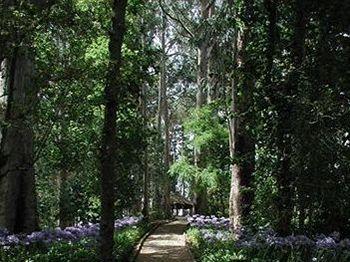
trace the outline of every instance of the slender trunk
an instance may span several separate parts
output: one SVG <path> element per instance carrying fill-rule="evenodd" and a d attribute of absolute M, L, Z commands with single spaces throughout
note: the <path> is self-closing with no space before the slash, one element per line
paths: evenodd
<path fill-rule="evenodd" d="M 149 219 L 149 184 L 150 182 L 149 177 L 148 156 L 148 142 L 146 139 L 145 143 L 143 155 L 143 204 L 142 213 L 145 219 Z M 140 100 L 141 108 L 141 112 L 143 119 L 144 131 L 147 131 L 148 126 L 147 123 L 147 95 L 146 97 L 147 91 L 147 85 L 144 83 L 142 87 Z"/>
<path fill-rule="evenodd" d="M 114 0 L 112 8 L 114 13 L 112 19 L 112 30 L 110 33 L 109 52 L 110 58 L 109 67 L 109 71 L 107 75 L 105 90 L 105 102 L 104 123 L 102 137 L 101 162 L 101 219 L 100 223 L 101 247 L 101 261 L 114 261 L 113 254 L 114 217 L 115 201 L 115 181 L 117 174 L 115 169 L 116 165 L 116 127 L 117 115 L 116 111 L 118 107 L 118 94 L 122 92 L 120 67 L 121 69 L 121 60 L 122 56 L 121 51 L 125 29 L 125 17 L 127 0 Z"/>
<path fill-rule="evenodd" d="M 240 45 L 241 39 L 241 31 L 237 30 L 234 41 L 234 45 L 233 49 L 234 55 L 233 54 L 234 64 L 234 70 L 232 82 L 231 87 L 231 116 L 229 120 L 229 142 L 230 156 L 232 160 L 239 154 L 237 146 L 238 144 L 238 130 L 239 126 L 237 93 L 238 93 L 238 82 L 236 70 L 238 67 L 237 57 L 238 55 L 238 49 Z M 238 230 L 242 224 L 242 217 L 241 194 L 240 188 L 241 182 L 241 177 L 242 173 L 241 166 L 237 163 L 231 163 L 231 182 L 229 204 L 229 214 L 232 230 Z"/>
<path fill-rule="evenodd" d="M 163 127 L 162 120 L 163 118 L 164 96 L 163 92 L 166 84 L 165 81 L 165 56 L 164 52 L 165 48 L 165 35 L 164 18 L 162 14 L 161 42 L 161 49 L 160 74 L 158 88 L 158 107 L 157 122 L 158 144 L 160 148 L 162 144 L 162 125 Z M 163 163 L 164 159 L 160 149 L 158 152 L 159 161 L 158 164 L 158 174 L 155 178 L 155 193 L 154 206 L 156 210 L 161 210 L 162 206 L 162 198 L 163 180 L 163 176 L 161 175 L 163 171 Z"/>
<path fill-rule="evenodd" d="M 67 182 L 69 174 L 66 170 L 61 170 L 58 178 L 59 182 L 59 225 L 62 229 L 69 226 L 74 222 L 70 220 L 71 216 L 70 211 L 71 213 L 70 207 L 70 203 L 67 190 L 68 183 Z"/>
<path fill-rule="evenodd" d="M 215 65 L 215 59 L 216 59 L 213 55 L 214 50 L 216 47 L 216 42 L 217 41 L 212 38 L 209 44 L 208 59 L 208 75 L 207 96 L 207 103 L 209 104 L 213 102 L 217 97 L 217 91 L 218 93 L 217 86 L 217 82 L 218 82 Z M 209 13 L 208 16 L 210 17 L 214 16 L 215 12 L 215 4 L 212 4 L 209 9 Z"/>
<path fill-rule="evenodd" d="M 143 198 L 142 215 L 147 222 L 149 220 L 150 200 L 150 180 L 149 163 L 148 165 L 149 158 L 148 145 L 149 141 L 148 132 L 148 120 L 147 101 L 148 103 L 147 90 L 148 86 L 145 81 L 142 85 L 140 95 L 140 105 L 143 122 L 144 145 L 143 158 L 142 163 L 143 161 Z M 143 32 L 142 39 L 142 47 L 144 51 L 147 45 L 152 45 L 152 36 L 147 39 L 147 33 L 145 30 L 146 21 L 141 17 L 142 31 Z M 141 68 L 142 70 L 146 70 L 145 68 Z M 150 33 L 153 37 L 153 32 Z M 149 1 L 144 1 L 147 2 Z"/>
<path fill-rule="evenodd" d="M 2 131 L 3 123 L 5 115 L 6 101 L 6 95 L 7 75 L 7 68 L 8 68 L 6 59 L 2 60 L 0 60 L 0 144 L 1 146 L 2 135 Z"/>
<path fill-rule="evenodd" d="M 170 133 L 170 129 L 169 112 L 167 94 L 165 94 L 164 109 L 164 130 L 165 134 L 164 153 L 164 164 L 165 168 L 164 177 L 164 208 L 167 217 L 170 217 L 171 215 L 170 199 L 171 183 L 170 178 L 168 174 L 170 166 L 171 159 L 169 158 L 171 157 L 170 152 L 170 142 L 171 144 L 170 138 L 171 140 Z"/>
<path fill-rule="evenodd" d="M 162 137 L 164 131 L 164 144 L 162 161 L 164 165 L 163 176 L 161 180 L 162 188 L 162 207 L 167 217 L 171 216 L 170 203 L 170 181 L 168 176 L 168 172 L 170 165 L 170 140 L 169 119 L 168 100 L 167 96 L 166 73 L 166 30 L 167 26 L 165 14 L 162 14 L 162 28 L 161 37 L 162 53 L 160 65 L 160 83 L 159 92 L 160 92 L 159 99 L 159 120 L 158 120 L 160 136 Z M 164 124 L 164 130 L 162 127 Z"/>
<path fill-rule="evenodd" d="M 268 95 L 270 99 L 274 94 L 272 90 L 271 92 L 272 87 L 271 86 L 273 82 L 272 69 L 273 71 L 273 62 L 275 54 L 277 33 L 277 27 L 276 29 L 277 19 L 277 7 L 276 0 L 265 0 L 264 3 L 267 12 L 268 18 L 268 29 L 267 27 L 268 42 L 266 52 L 267 63 L 265 75 L 265 84 L 269 90 Z"/>
<path fill-rule="evenodd" d="M 196 104 L 196 108 L 199 109 L 204 106 L 206 101 L 206 97 L 205 92 L 207 87 L 208 81 L 208 69 L 209 39 L 206 35 L 206 31 L 202 30 L 202 39 L 200 43 L 197 51 L 198 55 L 197 74 L 197 87 Z M 195 189 L 194 196 L 194 201 L 195 205 L 194 209 L 196 213 L 207 213 L 207 205 L 208 207 L 207 198 L 207 188 L 201 188 L 197 185 L 194 185 Z M 209 18 L 209 0 L 200 0 L 201 18 L 204 21 Z M 201 167 L 201 153 L 199 148 L 194 148 L 194 163 L 197 167 Z M 199 181 L 197 181 L 197 184 L 200 184 Z"/>
<path fill-rule="evenodd" d="M 196 104 L 197 108 L 201 108 L 205 103 L 205 89 L 207 88 L 208 72 L 208 55 L 209 43 L 209 39 L 206 35 L 205 37 L 206 32 L 202 29 L 202 39 L 200 43 L 197 51 L 198 55 L 197 74 L 197 95 Z M 204 21 L 208 19 L 209 17 L 209 11 L 208 7 L 209 3 L 209 0 L 200 0 L 201 10 L 201 19 Z"/>

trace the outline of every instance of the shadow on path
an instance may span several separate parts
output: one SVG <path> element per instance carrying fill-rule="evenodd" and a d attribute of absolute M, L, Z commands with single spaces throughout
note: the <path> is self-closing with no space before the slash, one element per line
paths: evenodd
<path fill-rule="evenodd" d="M 172 262 L 174 261 L 193 262 L 194 260 L 186 244 L 184 232 L 187 226 L 187 221 L 181 219 L 170 223 L 163 225 L 156 229 L 154 233 L 147 238 L 135 262 Z"/>

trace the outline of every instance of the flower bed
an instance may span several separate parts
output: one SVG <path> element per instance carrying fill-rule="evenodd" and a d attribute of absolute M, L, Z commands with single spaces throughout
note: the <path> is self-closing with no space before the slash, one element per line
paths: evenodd
<path fill-rule="evenodd" d="M 17 261 L 53 261 L 98 261 L 99 247 L 99 224 L 88 223 L 86 224 L 81 224 L 63 229 L 57 228 L 53 230 L 45 230 L 31 233 L 27 235 L 21 234 L 11 235 L 5 230 L 1 230 L 0 235 L 0 261 L 12 262 Z M 148 230 L 148 225 L 142 222 L 142 217 L 126 217 L 115 221 L 115 225 L 116 233 L 114 237 L 115 245 L 114 253 L 117 261 L 122 261 L 129 256 L 134 246 L 142 235 Z"/>
<path fill-rule="evenodd" d="M 257 261 L 350 261 L 350 239 L 340 239 L 338 232 L 329 236 L 323 235 L 318 235 L 313 237 L 309 237 L 305 235 L 292 235 L 285 237 L 280 237 L 272 229 L 261 229 L 259 232 L 253 233 L 248 230 L 242 230 L 235 235 L 239 236 L 235 239 L 229 230 L 229 220 L 225 218 L 217 218 L 214 216 L 202 216 L 196 215 L 192 217 L 187 217 L 191 227 L 187 233 L 187 238 L 193 250 L 199 261 L 231 261 L 235 259 L 245 259 Z"/>
<path fill-rule="evenodd" d="M 41 242 L 44 243 L 50 243 L 60 241 L 78 241 L 84 238 L 89 237 L 98 237 L 100 228 L 99 223 L 89 223 L 85 224 L 79 224 L 75 226 L 69 227 L 63 229 L 59 228 L 52 230 L 46 230 L 34 232 L 28 235 L 22 234 L 11 234 L 6 230 L 0 230 L 0 246 L 28 245 Z M 136 225 L 141 221 L 141 217 L 124 217 L 126 218 L 119 219 L 115 221 L 115 227 L 116 231 L 120 230 L 126 227 Z"/>

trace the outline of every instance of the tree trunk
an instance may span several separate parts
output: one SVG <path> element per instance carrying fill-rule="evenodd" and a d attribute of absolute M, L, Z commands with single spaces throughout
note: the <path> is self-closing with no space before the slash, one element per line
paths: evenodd
<path fill-rule="evenodd" d="M 110 58 L 109 67 L 109 71 L 107 75 L 105 90 L 105 102 L 104 123 L 102 137 L 101 162 L 101 219 L 100 223 L 101 247 L 101 261 L 114 261 L 113 254 L 114 219 L 115 199 L 115 181 L 117 173 L 115 169 L 116 165 L 115 157 L 116 155 L 116 128 L 117 115 L 116 111 L 118 107 L 118 94 L 122 92 L 120 66 L 121 68 L 121 60 L 122 56 L 121 51 L 125 29 L 125 17 L 127 0 L 114 0 L 112 8 L 114 13 L 112 19 L 112 29 L 110 33 L 109 52 Z"/>
<path fill-rule="evenodd" d="M 201 35 L 202 38 L 197 51 L 198 53 L 197 76 L 197 98 L 196 105 L 198 109 L 203 106 L 205 102 L 205 91 L 207 87 L 208 75 L 208 59 L 209 39 L 206 35 L 206 31 L 202 30 Z M 209 0 L 200 0 L 201 16 L 201 20 L 206 21 L 209 17 L 209 10 L 208 6 L 209 4 Z"/>
<path fill-rule="evenodd" d="M 8 68 L 6 59 L 2 60 L 0 58 L 0 144 L 1 146 L 3 122 L 5 116 L 6 100 L 7 100 L 6 96 L 7 76 L 7 70 Z"/>
<path fill-rule="evenodd" d="M 162 50 L 160 65 L 160 71 L 159 94 L 158 126 L 160 139 L 160 142 L 164 136 L 164 144 L 163 151 L 162 162 L 164 166 L 163 173 L 161 180 L 161 206 L 164 213 L 168 218 L 171 214 L 170 205 L 170 180 L 168 175 L 168 171 L 170 166 L 170 135 L 169 114 L 167 93 L 166 76 L 166 30 L 167 26 L 165 14 L 162 14 L 161 46 Z"/>
<path fill-rule="evenodd" d="M 216 57 L 213 56 L 214 49 L 216 48 L 216 40 L 214 39 L 210 39 L 209 43 L 208 60 L 208 75 L 207 96 L 207 103 L 209 104 L 215 101 L 217 97 L 217 92 L 218 92 L 217 88 L 218 82 L 217 76 L 218 76 L 216 67 L 215 62 Z M 211 4 L 210 9 L 209 7 L 209 12 L 208 16 L 210 17 L 214 16 L 215 12 L 215 4 Z"/>
<path fill-rule="evenodd" d="M 197 51 L 198 55 L 197 74 L 197 87 L 196 104 L 196 108 L 199 109 L 204 106 L 206 101 L 206 97 L 205 92 L 207 87 L 208 81 L 208 72 L 209 50 L 209 39 L 206 35 L 206 31 L 202 29 L 201 34 L 202 38 Z M 207 205 L 208 207 L 207 198 L 207 188 L 197 188 L 200 186 L 195 185 L 196 190 L 194 197 L 194 202 L 195 206 L 194 209 L 196 213 L 207 213 Z M 200 0 L 201 20 L 204 21 L 209 18 L 210 9 L 209 0 Z M 199 148 L 194 148 L 194 162 L 197 167 L 200 167 L 201 163 L 201 153 Z M 199 181 L 196 183 L 199 184 Z"/>
<path fill-rule="evenodd" d="M 166 218 L 171 216 L 170 197 L 171 183 L 170 178 L 168 172 L 169 172 L 170 164 L 170 156 L 171 158 L 170 151 L 170 142 L 171 144 L 170 138 L 171 140 L 170 133 L 170 129 L 169 112 L 167 95 L 165 92 L 164 111 L 164 130 L 165 134 L 164 153 L 164 164 L 165 168 L 164 177 L 164 209 L 166 214 Z"/>
<path fill-rule="evenodd" d="M 253 106 L 253 93 L 254 83 L 250 76 L 252 68 L 247 58 L 246 48 L 250 35 L 250 27 L 251 21 L 247 20 L 243 20 L 244 24 L 244 29 L 237 29 L 233 47 L 234 73 L 231 88 L 231 116 L 229 120 L 229 131 L 230 155 L 233 162 L 231 168 L 231 184 L 230 197 L 229 214 L 231 222 L 231 228 L 233 231 L 238 230 L 248 222 L 254 195 L 252 189 L 252 177 L 255 167 L 255 142 L 252 134 L 248 133 L 252 122 L 250 118 L 249 111 Z M 253 3 L 249 0 L 244 1 L 245 10 L 242 17 L 253 17 L 249 15 L 246 12 L 251 12 Z M 241 95 L 238 99 L 238 94 L 241 88 Z M 232 11 L 233 15 L 237 16 L 233 9 Z"/>
<path fill-rule="evenodd" d="M 5 116 L 6 126 L 3 131 L 3 138 L 1 142 L 0 173 L 0 226 L 16 233 L 23 232 L 30 232 L 38 229 L 37 204 L 35 186 L 34 156 L 33 143 L 32 116 L 37 93 L 32 83 L 33 71 L 33 63 L 26 49 L 22 47 L 16 49 L 13 54 L 9 72 L 8 98 Z"/>
<path fill-rule="evenodd" d="M 11 57 L 8 56 L 7 52 L 0 51 L 0 60 L 8 59 L 9 63 L 7 93 L 8 92 L 6 110 L 4 119 L 6 124 L 2 131 L 2 135 L 0 153 L 0 227 L 6 228 L 10 231 L 17 233 L 24 232 L 30 232 L 38 229 L 37 203 L 35 185 L 34 154 L 33 142 L 32 117 L 37 98 L 37 91 L 32 82 L 34 71 L 33 59 L 29 53 L 29 48 L 31 45 L 31 40 L 25 42 L 21 32 L 12 32 L 10 36 L 1 43 L 1 48 L 6 48 L 12 45 L 16 46 L 11 53 Z M 39 9 L 43 9 L 49 7 L 50 1 L 42 0 L 31 0 L 30 3 L 34 5 Z M 19 4 L 12 0 L 5 0 L 3 4 L 2 8 L 6 9 L 10 6 L 15 6 Z M 19 39 L 20 34 L 22 38 Z"/>
<path fill-rule="evenodd" d="M 148 156 L 148 142 L 146 139 L 145 143 L 143 155 L 143 202 L 142 213 L 145 219 L 148 220 L 149 216 L 149 185 L 150 181 L 149 177 Z M 141 103 L 141 112 L 143 119 L 144 131 L 147 131 L 148 126 L 147 123 L 148 122 L 147 117 L 147 85 L 144 83 L 141 90 L 140 105 Z"/>
<path fill-rule="evenodd" d="M 288 235 L 291 231 L 291 220 L 293 217 L 293 174 L 291 170 L 292 140 L 292 126 L 294 110 L 293 103 L 290 99 L 297 91 L 298 83 L 300 79 L 298 70 L 302 64 L 304 56 L 304 46 L 307 20 L 306 13 L 305 1 L 301 0 L 295 0 L 295 19 L 293 43 L 291 52 L 292 56 L 292 64 L 293 68 L 288 80 L 284 85 L 283 92 L 283 96 L 289 98 L 284 101 L 279 111 L 278 136 L 278 149 L 281 156 L 280 170 L 277 175 L 277 182 L 279 190 L 279 199 L 277 200 L 277 204 L 279 212 L 277 227 L 278 232 L 282 235 Z"/>
<path fill-rule="evenodd" d="M 69 174 L 66 170 L 61 170 L 59 174 L 58 180 L 59 188 L 59 225 L 62 229 L 63 228 L 70 226 L 75 221 L 71 221 L 71 216 L 70 211 L 71 213 L 70 207 L 70 203 L 68 195 L 67 188 L 68 184 L 67 181 Z"/>
<path fill-rule="evenodd" d="M 231 228 L 233 231 L 239 229 L 242 224 L 242 216 L 241 193 L 240 189 L 242 172 L 241 166 L 237 163 L 231 163 L 231 182 L 229 204 L 229 215 L 231 224 Z M 229 121 L 229 145 L 231 161 L 235 159 L 239 153 L 237 148 L 239 135 L 238 134 L 238 124 L 239 126 L 238 117 L 238 103 L 237 99 L 238 87 L 237 74 L 238 73 L 234 72 L 231 88 L 231 115 Z M 235 72 L 238 66 L 237 58 L 238 54 L 238 49 L 240 45 L 241 39 L 241 33 L 239 29 L 235 36 L 233 49 L 234 53 L 233 59 L 234 59 L 235 68 Z"/>
<path fill-rule="evenodd" d="M 276 46 L 277 30 L 276 26 L 277 22 L 277 7 L 276 0 L 264 0 L 265 9 L 266 9 L 268 17 L 268 29 L 267 27 L 268 42 L 266 51 L 267 65 L 265 75 L 265 84 L 269 90 L 268 95 L 270 99 L 274 94 L 274 93 L 271 86 L 273 81 L 272 80 L 273 61 L 274 59 Z"/>

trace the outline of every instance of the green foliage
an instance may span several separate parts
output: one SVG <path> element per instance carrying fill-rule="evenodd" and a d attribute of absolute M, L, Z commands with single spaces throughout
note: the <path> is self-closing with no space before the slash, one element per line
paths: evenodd
<path fill-rule="evenodd" d="M 204 149 L 214 144 L 221 143 L 228 140 L 228 130 L 223 113 L 215 104 L 210 104 L 212 105 L 205 106 L 199 109 L 195 109 L 184 122 L 185 134 L 193 136 L 193 146 L 198 149 Z"/>
<path fill-rule="evenodd" d="M 114 249 L 114 253 L 117 261 L 127 261 L 131 258 L 131 254 L 135 246 L 139 240 L 149 229 L 149 225 L 145 224 L 141 224 L 141 225 L 136 227 L 130 228 L 119 234 L 116 234 L 114 238 L 115 244 Z"/>
<path fill-rule="evenodd" d="M 336 261 L 347 262 L 350 258 L 350 252 L 345 250 L 315 249 L 311 249 L 311 247 L 305 248 L 296 248 L 280 247 L 276 248 L 267 246 L 245 247 L 239 247 L 235 246 L 235 242 L 233 240 L 225 241 L 210 241 L 205 240 L 199 230 L 200 229 L 190 228 L 186 233 L 187 240 L 196 259 L 196 261 L 207 262 L 217 262 L 246 261 L 265 262 L 263 261 L 276 262 L 284 261 L 289 262 L 315 261 L 326 262 L 338 262 Z"/>
<path fill-rule="evenodd" d="M 99 187 L 100 137 L 103 118 L 103 90 L 109 57 L 108 52 L 108 34 L 110 27 L 111 10 L 108 1 L 101 0 L 61 1 L 55 3 L 41 25 L 33 31 L 35 46 L 32 50 L 35 55 L 37 76 L 36 81 L 42 99 L 37 106 L 34 125 L 38 197 L 40 222 L 43 227 L 56 227 L 60 219 L 59 204 L 62 199 L 67 203 L 66 219 L 72 223 L 82 221 L 96 221 L 99 216 Z M 133 212 L 141 194 L 141 177 L 142 169 L 140 152 L 145 147 L 147 136 L 139 130 L 144 130 L 139 108 L 139 90 L 143 84 L 152 84 L 155 78 L 146 71 L 155 64 L 156 50 L 152 45 L 143 45 L 135 35 L 146 34 L 154 22 L 147 24 L 139 16 L 152 18 L 151 10 L 140 1 L 134 1 L 129 6 L 127 17 L 128 28 L 123 47 L 123 87 L 132 90 L 126 98 L 122 89 L 118 111 L 118 176 L 117 180 L 118 188 L 117 215 L 121 212 Z M 63 186 L 60 181 L 62 173 L 69 174 Z M 26 10 L 20 10 L 25 18 Z"/>
<path fill-rule="evenodd" d="M 0 251 L 0 261 L 13 262 L 25 262 L 23 261 L 31 262 L 58 262 L 67 261 L 71 262 L 90 261 L 99 261 L 99 243 L 96 239 L 88 238 L 77 242 L 58 242 L 46 245 L 42 244 L 28 247 L 24 246 L 8 247 L 2 247 Z M 117 261 L 127 261 L 131 256 L 134 247 L 142 236 L 149 230 L 149 224 L 140 224 L 140 225 L 124 229 L 121 231 L 115 234 L 114 238 L 115 244 L 114 255 Z"/>
<path fill-rule="evenodd" d="M 194 192 L 206 189 L 209 195 L 209 210 L 214 214 L 223 215 L 227 215 L 227 206 L 230 176 L 228 171 L 230 161 L 228 151 L 228 128 L 223 110 L 219 104 L 213 103 L 198 109 L 193 110 L 184 122 L 184 129 L 187 140 L 185 140 L 187 148 L 184 149 L 180 158 L 171 166 L 170 171 L 171 175 L 189 183 Z M 192 149 L 200 151 L 201 157 L 200 163 L 196 165 L 190 161 L 193 153 Z"/>
<path fill-rule="evenodd" d="M 171 167 L 169 171 L 171 176 L 177 177 L 180 179 L 184 179 L 192 183 L 198 179 L 200 175 L 200 171 L 199 171 L 198 167 L 195 166 L 189 163 L 189 160 L 185 157 L 181 157 L 181 159 L 175 162 Z"/>

